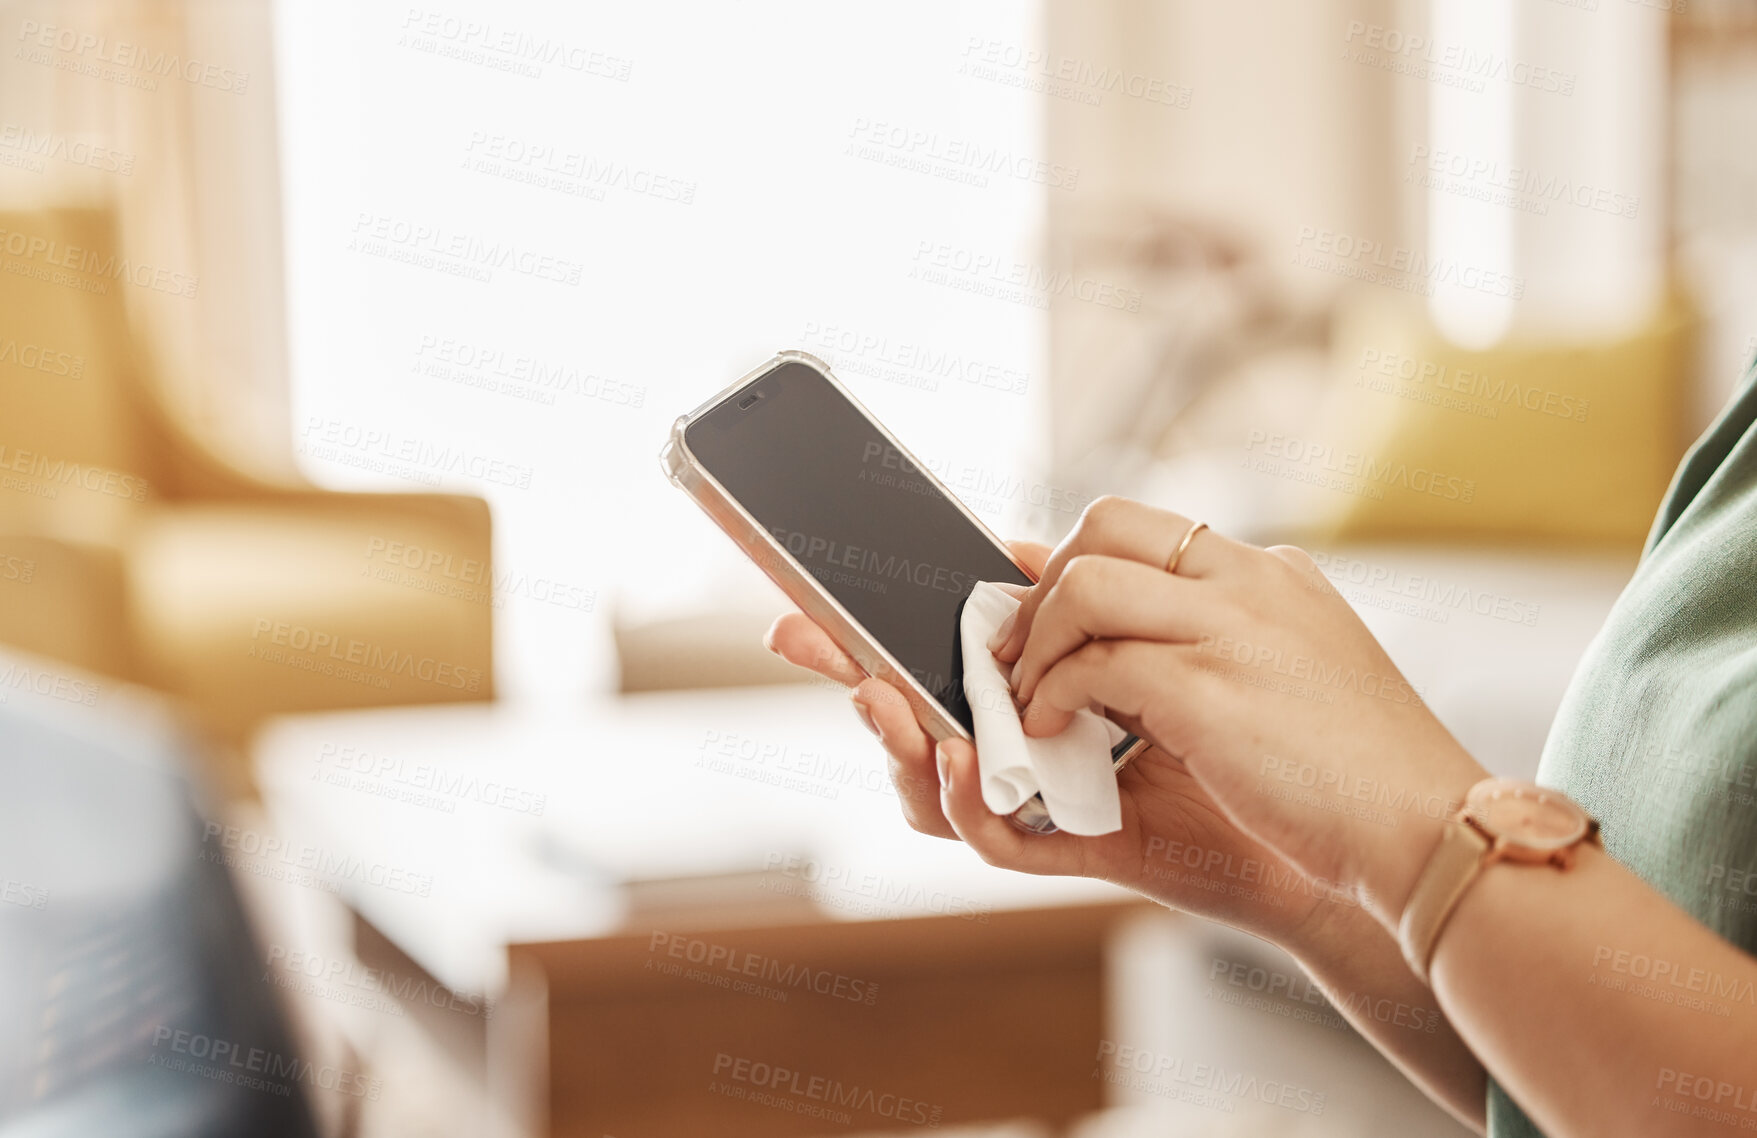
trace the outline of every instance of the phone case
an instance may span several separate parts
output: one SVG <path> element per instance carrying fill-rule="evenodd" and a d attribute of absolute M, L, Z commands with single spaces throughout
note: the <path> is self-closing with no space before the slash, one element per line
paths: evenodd
<path fill-rule="evenodd" d="M 689 425 L 783 363 L 796 362 L 812 367 L 873 425 L 876 430 L 1028 577 L 1035 577 L 992 531 L 839 382 L 825 362 L 805 351 L 785 349 L 676 421 L 659 456 L 666 476 L 695 502 L 784 593 L 869 675 L 886 681 L 902 693 L 927 733 L 937 741 L 971 736 L 895 658 L 864 629 L 832 595 L 724 489 L 689 450 L 686 434 Z M 1031 833 L 1050 833 L 1056 830 L 1038 796 L 1016 811 L 1011 821 Z M 1114 756 L 1114 767 L 1118 770 L 1148 745 L 1137 739 Z"/>

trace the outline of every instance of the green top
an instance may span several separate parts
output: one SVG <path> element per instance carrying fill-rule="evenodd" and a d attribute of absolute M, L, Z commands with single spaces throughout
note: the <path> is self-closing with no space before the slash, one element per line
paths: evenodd
<path fill-rule="evenodd" d="M 1751 953 L 1757 950 L 1757 706 L 1757 371 L 1755 366 L 1728 407 L 1687 454 L 1660 509 L 1639 566 L 1571 679 L 1541 758 L 1537 780 L 1562 790 L 1601 821 L 1605 847 L 1615 858 L 1719 935 Z M 1487 1113 L 1490 1138 L 1527 1138 L 1541 1133 L 1491 1079 Z M 1676 993 L 1753 1014 L 1749 1001 L 1679 988 Z M 1663 1131 L 1666 1115 L 1656 1105 L 1653 1130 Z M 1615 978 L 1640 983 L 1631 967 Z"/>

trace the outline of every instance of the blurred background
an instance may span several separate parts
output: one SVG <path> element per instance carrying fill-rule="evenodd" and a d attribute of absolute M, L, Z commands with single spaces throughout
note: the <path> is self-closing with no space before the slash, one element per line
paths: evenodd
<path fill-rule="evenodd" d="M 1630 572 L 1670 472 L 1757 350 L 1757 10 L 1749 0 L 1037 0 L 1031 3 L 356 4 L 322 0 L 0 0 L 0 1091 L 0 1134 L 810 1135 L 937 1129 L 1000 1135 L 1458 1134 L 1369 1049 L 1279 951 L 1092 882 L 1012 877 L 902 824 L 880 752 L 833 689 L 784 668 L 759 642 L 784 600 L 658 471 L 669 422 L 782 347 L 814 352 L 998 533 L 1055 541 L 1098 494 L 1139 496 L 1251 540 L 1306 544 L 1451 729 L 1497 773 L 1529 776 L 1570 671 Z M 1237 868 L 1192 865 L 1219 890 L 1242 884 Z M 1431 1008 L 1386 1011 L 1419 1031 Z"/>

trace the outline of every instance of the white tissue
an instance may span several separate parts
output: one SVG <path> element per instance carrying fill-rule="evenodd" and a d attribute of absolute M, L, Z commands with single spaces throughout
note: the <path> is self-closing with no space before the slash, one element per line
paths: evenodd
<path fill-rule="evenodd" d="M 1004 671 L 986 644 L 1002 620 L 1020 603 L 992 583 L 978 583 L 964 607 L 960 623 L 965 693 L 972 711 L 983 802 L 995 814 L 1010 815 L 1038 792 L 1058 829 L 1089 837 L 1121 829 L 1120 797 L 1111 759 L 1111 746 L 1126 733 L 1089 709 L 1078 712 L 1066 730 L 1050 738 L 1027 738 Z"/>

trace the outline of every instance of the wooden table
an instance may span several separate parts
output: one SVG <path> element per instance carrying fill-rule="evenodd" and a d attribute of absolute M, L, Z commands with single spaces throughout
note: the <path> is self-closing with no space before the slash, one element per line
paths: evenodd
<path fill-rule="evenodd" d="M 410 1008 L 530 1133 L 613 1135 L 837 1133 L 901 1128 L 938 1113 L 940 1123 L 1028 1116 L 1062 1121 L 1100 1106 L 1103 1083 L 1092 1076 L 1102 1027 L 1106 930 L 1144 902 L 1102 882 L 1023 876 L 987 867 L 965 846 L 912 833 L 901 820 L 876 746 L 835 694 L 815 686 L 629 697 L 541 718 L 505 706 L 398 710 L 287 718 L 266 731 L 257 748 L 257 772 L 275 828 L 343 871 L 332 884 L 360 920 L 357 950 L 365 963 L 493 1002 L 491 1017 Z"/>

